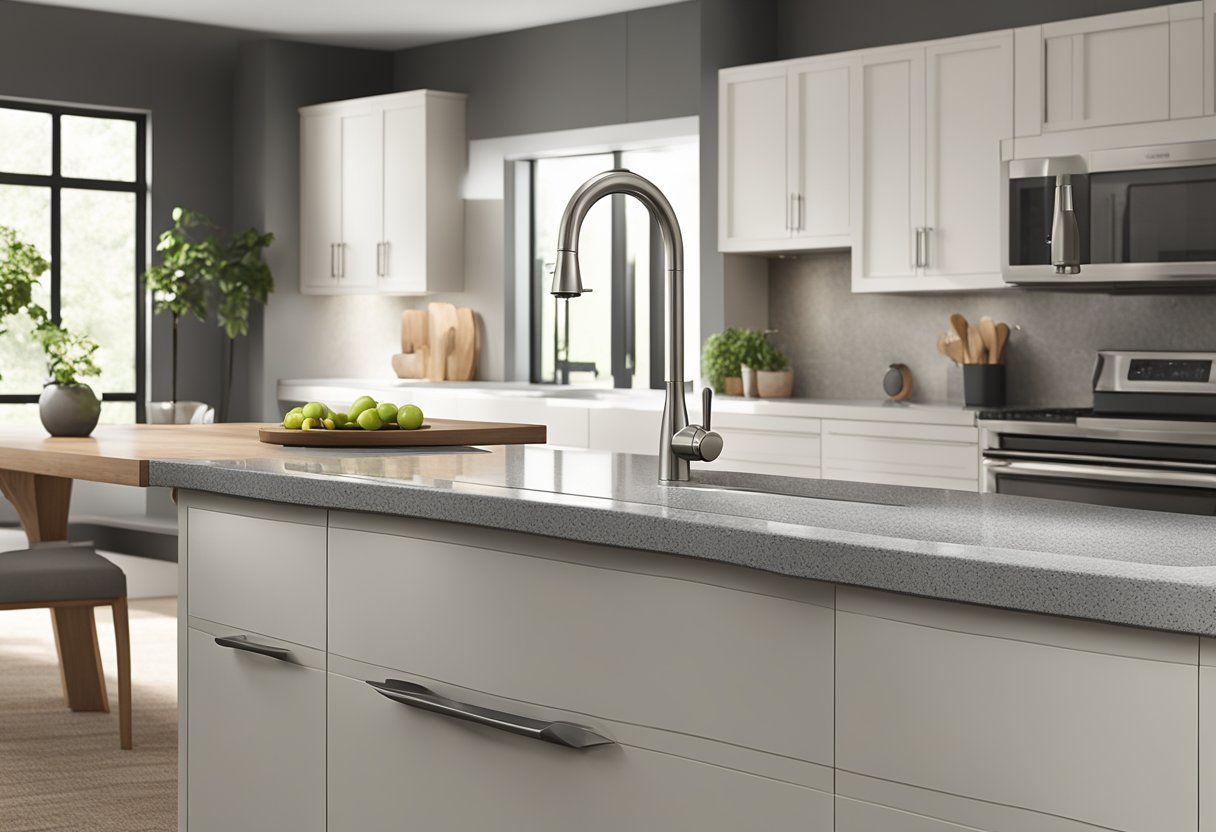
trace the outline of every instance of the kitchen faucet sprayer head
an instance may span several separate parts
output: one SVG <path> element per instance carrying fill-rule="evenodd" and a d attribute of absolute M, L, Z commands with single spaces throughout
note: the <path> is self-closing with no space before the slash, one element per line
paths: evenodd
<path fill-rule="evenodd" d="M 566 298 L 577 297 L 587 291 L 582 284 L 577 250 L 558 249 L 551 290 L 551 294 L 559 298 Z"/>

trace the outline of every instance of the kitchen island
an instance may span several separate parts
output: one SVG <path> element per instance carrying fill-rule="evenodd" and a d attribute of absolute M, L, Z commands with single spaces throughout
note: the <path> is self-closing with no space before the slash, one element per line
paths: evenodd
<path fill-rule="evenodd" d="M 431 829 L 785 829 L 911 832 L 961 830 L 1191 830 L 1211 828 L 1216 804 L 1216 641 L 1216 556 L 1209 519 L 987 495 L 696 471 L 692 486 L 657 486 L 654 458 L 537 446 L 426 453 L 279 451 L 258 460 L 151 462 L 150 483 L 180 489 L 182 578 L 182 828 L 379 829 L 406 822 Z"/>

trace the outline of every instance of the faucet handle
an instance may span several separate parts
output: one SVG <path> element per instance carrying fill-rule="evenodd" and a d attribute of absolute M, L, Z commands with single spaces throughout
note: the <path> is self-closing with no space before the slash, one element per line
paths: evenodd
<path fill-rule="evenodd" d="M 703 427 L 708 432 L 711 428 L 711 412 L 713 395 L 713 391 L 711 387 L 705 387 L 702 391 L 702 407 Z"/>

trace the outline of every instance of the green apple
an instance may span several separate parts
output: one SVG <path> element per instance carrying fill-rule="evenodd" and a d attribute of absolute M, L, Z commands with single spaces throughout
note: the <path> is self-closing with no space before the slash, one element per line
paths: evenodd
<path fill-rule="evenodd" d="M 361 428 L 365 430 L 372 431 L 379 430 L 383 425 L 383 421 L 375 410 L 369 408 L 360 412 L 356 421 Z"/>
<path fill-rule="evenodd" d="M 300 412 L 291 411 L 286 414 L 283 420 L 283 426 L 290 430 L 297 430 L 301 429 L 305 417 Z"/>
<path fill-rule="evenodd" d="M 415 405 L 408 404 L 401 407 L 396 414 L 398 426 L 402 429 L 407 430 L 412 430 L 420 428 L 423 423 L 424 416 L 422 410 Z"/>
<path fill-rule="evenodd" d="M 330 417 L 339 426 L 343 425 L 352 420 L 347 413 L 339 412 L 333 412 Z"/>
<path fill-rule="evenodd" d="M 396 420 L 398 412 L 398 408 L 395 404 L 388 402 L 381 402 L 376 409 L 378 414 L 384 423 L 390 423 Z"/>
<path fill-rule="evenodd" d="M 349 420 L 339 425 L 339 429 L 344 430 L 357 430 L 361 429 L 357 422 Z"/>
<path fill-rule="evenodd" d="M 320 419 L 324 418 L 326 408 L 325 405 L 319 402 L 309 402 L 302 407 L 301 412 L 305 419 Z"/>
<path fill-rule="evenodd" d="M 368 409 L 375 409 L 376 403 L 372 397 L 364 395 L 355 400 L 352 404 L 348 412 L 349 419 L 353 420 L 357 420 L 358 416 Z"/>
<path fill-rule="evenodd" d="M 303 415 L 303 407 L 295 407 L 288 411 L 288 414 L 296 414 Z"/>
<path fill-rule="evenodd" d="M 330 418 L 327 418 L 323 420 L 324 429 L 329 430 L 335 430 L 335 424 L 334 420 Z"/>

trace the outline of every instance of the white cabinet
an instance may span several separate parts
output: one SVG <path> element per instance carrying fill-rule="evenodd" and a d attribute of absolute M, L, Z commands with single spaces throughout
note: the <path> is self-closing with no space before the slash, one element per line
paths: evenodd
<path fill-rule="evenodd" d="M 854 232 L 853 291 L 968 290 L 1003 287 L 1000 271 L 1000 176 L 1001 142 L 1013 136 L 1013 34 L 1003 32 L 863 53 L 855 95 L 854 133 L 861 138 L 852 176 Z"/>
<path fill-rule="evenodd" d="M 1199 695 L 1199 828 L 1200 832 L 1216 832 L 1216 639 L 1204 638 L 1200 640 Z"/>
<path fill-rule="evenodd" d="M 977 491 L 979 470 L 978 431 L 973 427 L 830 420 L 823 420 L 821 436 L 822 478 L 884 484 Z"/>
<path fill-rule="evenodd" d="M 225 627 L 198 622 L 187 631 L 188 692 L 181 715 L 186 727 L 188 761 L 182 772 L 186 782 L 185 814 L 188 832 L 230 832 L 241 829 L 274 832 L 325 832 L 325 719 L 326 691 L 323 653 Z M 284 660 L 217 644 L 216 637 L 242 636 L 246 642 L 290 651 Z"/>
<path fill-rule="evenodd" d="M 1187 118 L 1210 113 L 1212 74 L 1204 71 L 1211 68 L 1211 34 L 1204 29 L 1212 23 L 1201 2 L 1187 2 L 1018 29 L 1017 93 L 1018 97 L 1018 136 L 1031 136 L 1046 132 Z"/>
<path fill-rule="evenodd" d="M 719 85 L 720 130 L 719 179 L 719 250 L 726 252 L 821 249 L 846 247 L 851 244 L 850 223 L 851 87 L 855 61 L 849 57 L 833 56 L 721 71 Z"/>
<path fill-rule="evenodd" d="M 695 830 L 727 832 L 755 829 L 831 832 L 833 826 L 831 793 L 740 770 L 706 763 L 662 748 L 654 750 L 619 739 L 613 744 L 580 751 L 414 709 L 381 696 L 362 679 L 329 674 L 329 830 L 384 830 L 402 828 L 455 832 L 474 830 L 528 830 L 532 832 L 620 832 L 624 830 Z M 551 708 L 499 698 L 429 680 L 418 680 L 444 697 L 532 719 L 573 721 L 614 739 L 616 728 L 591 715 L 558 713 Z"/>
<path fill-rule="evenodd" d="M 1126 832 L 1181 832 L 1197 828 L 1198 638 L 851 589 L 838 588 L 836 642 L 836 748 L 838 769 L 868 778 Z M 1022 823 L 1016 828 L 1048 828 Z"/>
<path fill-rule="evenodd" d="M 459 290 L 463 282 L 463 205 L 460 192 L 466 157 L 464 95 L 423 90 L 301 107 L 301 292 L 316 294 L 371 292 L 406 294 Z"/>

